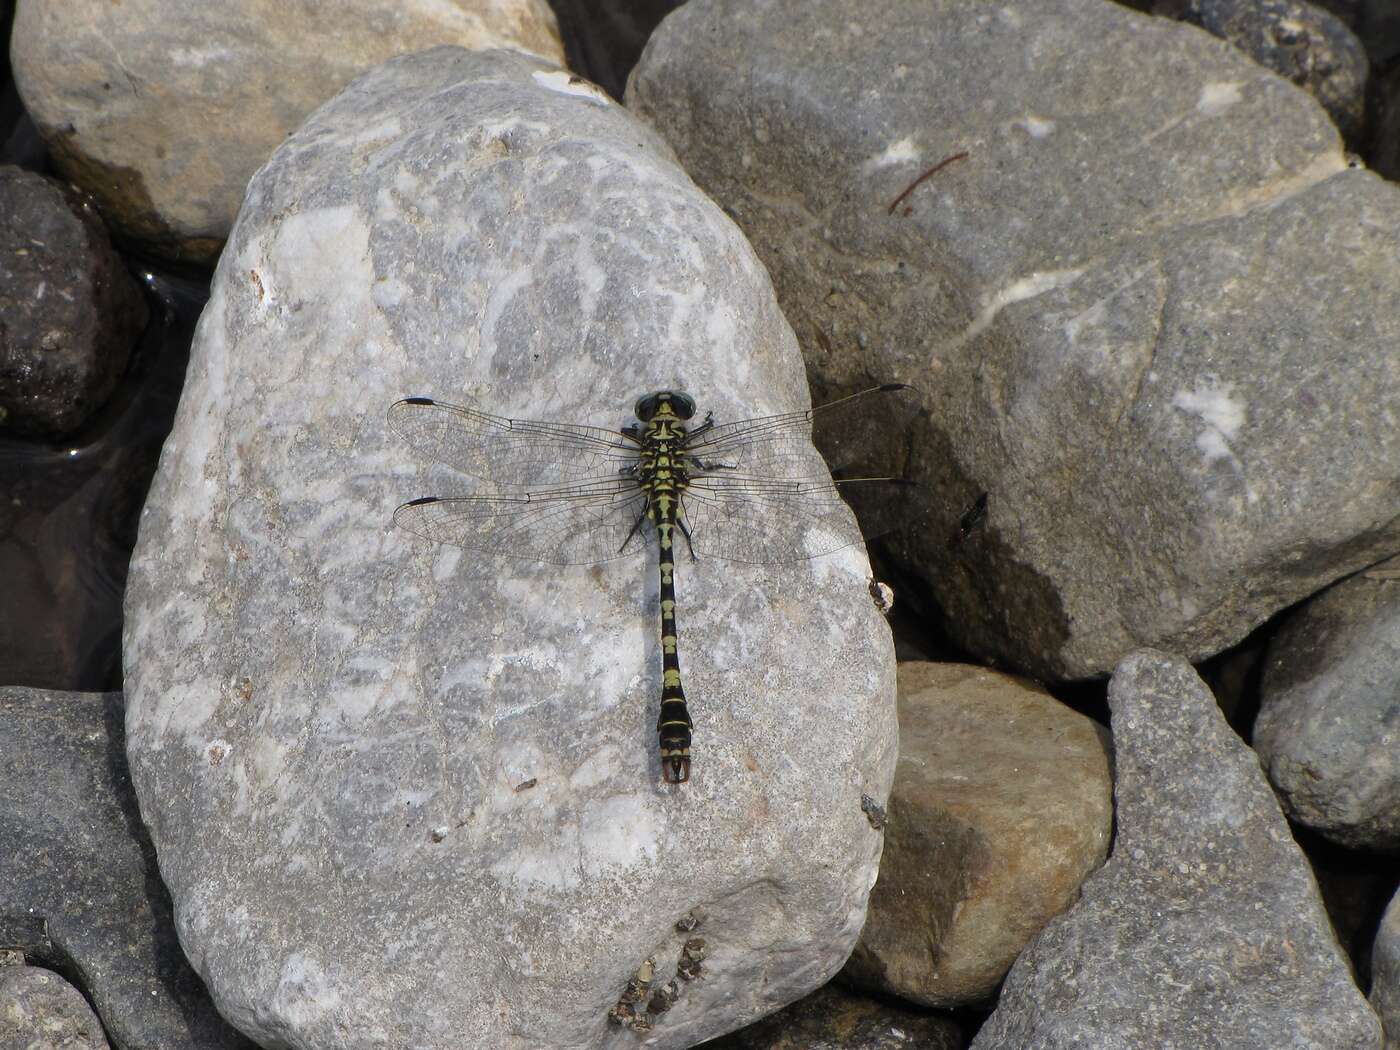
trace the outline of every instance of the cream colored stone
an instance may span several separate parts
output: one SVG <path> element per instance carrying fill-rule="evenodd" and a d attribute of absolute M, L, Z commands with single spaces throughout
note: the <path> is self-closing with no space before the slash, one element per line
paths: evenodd
<path fill-rule="evenodd" d="M 116 5 L 107 0 L 22 0 L 16 10 L 11 55 L 18 89 L 63 174 L 93 194 L 116 233 L 166 257 L 205 264 L 216 258 L 240 205 L 249 178 L 305 117 L 357 75 L 396 55 L 450 43 L 476 49 L 506 46 L 562 64 L 564 59 L 555 19 L 545 0 L 412 0 L 406 3 L 353 0 L 323 5 L 244 0 L 207 4 L 133 0 Z"/>

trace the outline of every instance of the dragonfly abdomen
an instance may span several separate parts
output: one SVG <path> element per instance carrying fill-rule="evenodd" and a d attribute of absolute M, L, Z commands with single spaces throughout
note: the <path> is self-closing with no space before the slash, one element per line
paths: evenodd
<path fill-rule="evenodd" d="M 656 523 L 660 541 L 659 550 L 662 666 L 663 672 L 661 703 L 657 726 L 663 774 L 668 781 L 676 783 L 686 782 L 689 774 L 692 723 L 683 691 L 677 648 L 678 639 L 675 616 L 674 555 L 672 536 L 675 530 L 674 503 L 669 501 L 670 505 L 664 513 L 658 506 Z"/>
<path fill-rule="evenodd" d="M 648 510 L 658 533 L 658 553 L 662 664 L 662 692 L 657 726 L 663 776 L 668 782 L 682 783 L 688 780 L 693 725 L 683 691 L 678 653 L 678 635 L 675 613 L 675 535 L 682 527 L 679 523 L 679 496 L 685 489 L 687 477 L 678 449 L 686 431 L 671 410 L 668 400 L 663 398 L 654 417 L 649 420 L 639 467 L 640 483 L 648 497 Z"/>

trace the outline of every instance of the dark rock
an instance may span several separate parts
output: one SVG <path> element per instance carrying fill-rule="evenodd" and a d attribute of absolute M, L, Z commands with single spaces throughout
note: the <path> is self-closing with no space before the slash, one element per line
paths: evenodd
<path fill-rule="evenodd" d="M 59 437 L 76 429 L 108 398 L 126 367 L 131 347 L 147 321 L 147 309 L 140 291 L 113 250 L 101 220 L 86 199 L 44 177 L 15 168 L 0 168 L 0 432 Z"/>
<path fill-rule="evenodd" d="M 966 1045 L 959 1025 L 950 1018 L 914 1012 L 907 1009 L 878 1002 L 829 984 L 775 1014 L 727 1036 L 701 1044 L 702 1050 L 959 1050 Z"/>
<path fill-rule="evenodd" d="M 1308 91 L 1323 105 L 1348 142 L 1359 142 L 1363 129 L 1369 63 L 1364 47 L 1341 18 L 1305 0 L 1158 0 L 1155 13 L 1184 20 L 1230 42 L 1251 58 Z"/>
<path fill-rule="evenodd" d="M 1253 744 L 1290 817 L 1342 845 L 1400 852 L 1400 557 L 1348 578 L 1303 604 L 1280 629 L 1269 646 L 1262 682 L 1262 704 L 1254 726 Z"/>
<path fill-rule="evenodd" d="M 116 1047 L 170 1050 L 257 1050 L 219 1017 L 177 942 L 169 897 L 159 879 L 153 849 L 141 823 L 126 771 L 121 694 L 80 694 L 0 687 L 0 844 L 0 931 L 6 947 L 20 950 L 31 960 L 80 982 Z"/>
<path fill-rule="evenodd" d="M 1355 986 L 1324 913 L 1311 875 L 1251 751 L 1230 731 L 1209 693 L 1186 661 L 1144 649 L 1124 658 L 1110 684 L 1117 784 L 1117 835 L 1111 859 L 1085 883 L 1080 902 L 1050 924 L 1011 968 L 996 1011 L 972 1043 L 975 1050 L 1046 1050 L 1075 1047 L 1189 1048 L 1205 1050 L 1378 1050 L 1381 1026 Z"/>

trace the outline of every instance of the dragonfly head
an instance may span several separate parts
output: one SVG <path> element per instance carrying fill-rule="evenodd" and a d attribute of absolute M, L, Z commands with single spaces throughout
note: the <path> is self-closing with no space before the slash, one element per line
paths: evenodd
<path fill-rule="evenodd" d="M 681 420 L 686 420 L 692 417 L 696 410 L 695 400 L 686 393 L 675 391 L 659 391 L 640 398 L 636 403 L 634 411 L 637 419 L 644 424 L 650 422 L 659 415 L 669 415 Z"/>

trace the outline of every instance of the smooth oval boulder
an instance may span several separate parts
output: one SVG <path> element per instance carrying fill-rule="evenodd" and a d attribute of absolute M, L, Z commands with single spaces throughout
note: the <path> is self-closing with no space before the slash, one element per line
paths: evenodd
<path fill-rule="evenodd" d="M 768 268 L 817 386 L 867 375 L 915 383 L 927 392 L 930 420 L 913 445 L 914 469 L 934 494 L 928 520 L 905 548 L 945 612 L 945 628 L 967 652 L 1048 681 L 1104 675 L 1132 648 L 1149 644 L 1200 660 L 1236 644 L 1271 615 L 1400 547 L 1400 434 L 1393 417 L 1400 390 L 1400 259 L 1394 251 L 1400 188 L 1350 166 L 1334 125 L 1307 94 L 1202 31 L 1099 0 L 1023 2 L 860 0 L 692 0 L 661 23 L 629 81 L 628 104 L 666 137 L 697 182 L 737 218 Z M 983 524 L 959 542 L 961 520 L 981 504 Z"/>
<path fill-rule="evenodd" d="M 1073 904 L 1083 881 L 1106 857 L 1113 827 L 1112 778 L 1107 732 L 1026 680 L 967 665 L 908 662 L 899 664 L 900 757 L 888 807 L 885 849 L 861 939 L 842 975 L 853 983 L 927 1006 L 946 1007 L 983 1002 L 990 998 L 1018 954 L 1049 920 Z"/>
<path fill-rule="evenodd" d="M 890 632 L 869 594 L 869 566 L 858 548 L 780 568 L 677 558 L 679 656 L 696 728 L 691 781 L 662 784 L 656 730 L 662 679 L 655 547 L 592 567 L 538 565 L 427 542 L 390 527 L 395 505 L 414 497 L 473 492 L 471 478 L 423 462 L 385 422 L 391 402 L 421 394 L 521 418 L 621 428 L 640 393 L 685 388 L 719 421 L 806 407 L 801 359 L 760 263 L 732 221 L 698 191 L 657 137 L 590 83 L 521 54 L 447 49 L 395 59 L 359 79 L 307 121 L 254 179 L 200 322 L 183 399 L 144 513 L 127 598 L 128 749 L 134 783 L 175 904 L 181 940 L 224 1015 L 255 1039 L 272 1044 L 501 1050 L 691 1045 L 742 1026 L 817 988 L 843 964 L 861 928 L 883 838 L 862 804 L 887 798 L 897 745 Z"/>
<path fill-rule="evenodd" d="M 1253 734 L 1253 744 L 1290 817 L 1345 846 L 1400 852 L 1400 558 L 1394 558 L 1332 586 L 1294 612 L 1270 642 L 1261 683 L 1261 703 Z"/>
<path fill-rule="evenodd" d="M 105 218 L 122 238 L 175 261 L 212 265 L 229 231 L 250 177 L 306 116 L 358 74 L 393 55 L 444 44 L 472 47 L 513 47 L 560 63 L 564 59 L 556 23 L 545 0 L 450 0 L 446 2 L 355 0 L 327 7 L 242 0 L 207 5 L 147 0 L 115 4 L 99 0 L 24 0 L 17 5 L 10 46 L 16 85 L 61 174 L 94 195 Z"/>

